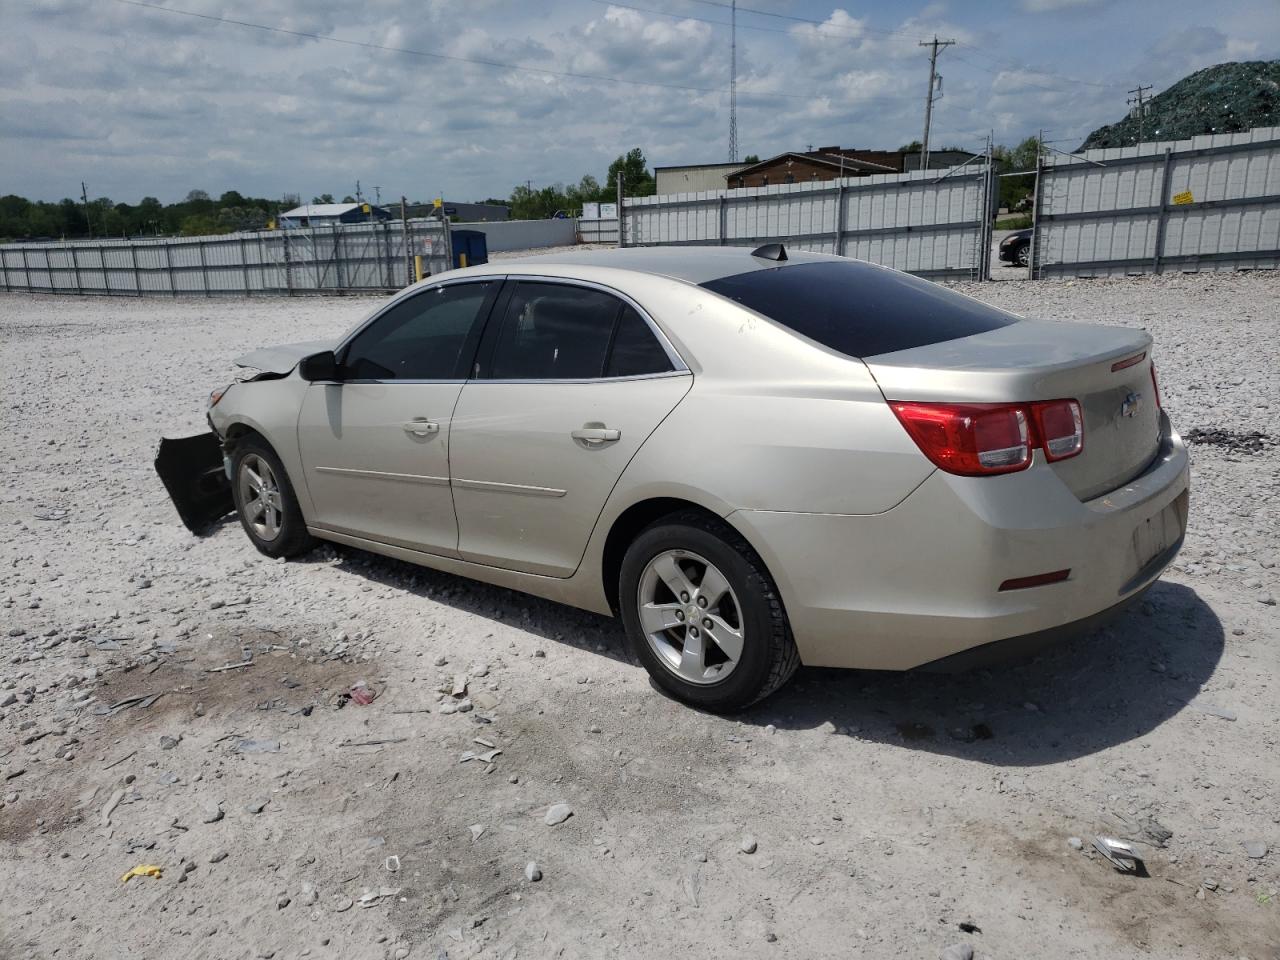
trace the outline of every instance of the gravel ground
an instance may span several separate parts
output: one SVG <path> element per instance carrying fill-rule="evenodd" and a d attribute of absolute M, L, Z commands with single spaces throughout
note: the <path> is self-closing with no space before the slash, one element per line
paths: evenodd
<path fill-rule="evenodd" d="M 0 638 L 0 957 L 471 957 L 928 958 L 965 943 L 981 958 L 1274 958 L 1280 954 L 1280 732 L 1277 544 L 1280 386 L 1280 275 L 1256 274 L 974 285 L 963 289 L 1024 313 L 1143 326 L 1155 334 L 1164 401 L 1181 431 L 1196 430 L 1191 528 L 1182 557 L 1141 606 L 1105 630 L 1028 663 L 957 677 L 804 670 L 785 692 L 734 720 L 703 716 L 661 698 L 627 657 L 614 621 L 343 548 L 278 565 L 255 553 L 234 523 L 195 539 L 180 526 L 150 465 L 157 437 L 200 431 L 206 391 L 228 380 L 230 358 L 258 346 L 337 335 L 373 304 L 363 299 L 141 301 L 0 296 L 1 421 L 7 454 L 0 503 Z M 1146 876 L 1123 876 L 1088 849 L 1098 832 L 1131 838 L 1146 860 Z M 361 680 L 377 694 L 367 706 L 346 695 Z M 162 875 L 120 879 L 137 865 L 158 865 Z M 555 826 L 544 815 L 561 802 L 573 813 Z"/>

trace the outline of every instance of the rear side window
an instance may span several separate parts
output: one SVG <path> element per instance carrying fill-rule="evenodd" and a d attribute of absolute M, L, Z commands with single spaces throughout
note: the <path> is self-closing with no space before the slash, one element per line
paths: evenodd
<path fill-rule="evenodd" d="M 737 302 L 829 348 L 854 358 L 869 357 L 979 334 L 1018 322 L 1018 317 L 959 294 L 927 280 L 853 260 L 803 263 L 754 271 L 703 283 L 703 287 Z"/>
<path fill-rule="evenodd" d="M 673 370 L 670 360 L 643 318 L 629 305 L 604 291 L 574 285 L 521 281 L 516 284 L 494 344 L 489 379 L 520 380 L 579 380 L 661 373 Z"/>
<path fill-rule="evenodd" d="M 613 343 L 605 375 L 609 377 L 635 376 L 668 372 L 674 368 L 665 351 L 646 322 L 635 309 L 628 305 L 623 308 Z"/>

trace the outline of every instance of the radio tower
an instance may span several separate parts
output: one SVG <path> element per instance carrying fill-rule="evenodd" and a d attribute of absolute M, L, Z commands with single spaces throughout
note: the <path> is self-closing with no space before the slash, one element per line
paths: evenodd
<path fill-rule="evenodd" d="M 729 140 L 729 158 L 730 162 L 736 163 L 738 159 L 738 146 L 736 110 L 737 106 L 736 91 L 736 0 L 732 0 L 731 7 L 731 72 L 730 95 Z"/>

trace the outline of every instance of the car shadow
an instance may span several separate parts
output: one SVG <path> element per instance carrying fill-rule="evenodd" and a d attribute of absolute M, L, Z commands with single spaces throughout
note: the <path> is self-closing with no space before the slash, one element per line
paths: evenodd
<path fill-rule="evenodd" d="M 785 729 L 831 729 L 838 734 L 1002 766 L 1036 766 L 1078 758 L 1144 735 L 1185 707 L 1213 673 L 1224 648 L 1223 626 L 1211 609 L 1190 587 L 1157 581 L 1142 602 L 1094 633 L 1056 646 L 1033 659 L 957 674 L 802 669 L 788 687 L 738 718 L 747 724 Z"/>
<path fill-rule="evenodd" d="M 357 575 L 371 583 L 406 592 L 497 623 L 505 623 L 544 639 L 630 664 L 635 663 L 629 651 L 625 634 L 618 620 L 461 576 L 420 566 L 337 543 L 327 543 L 320 550 L 290 562 L 302 564 L 335 562 L 345 572 Z"/>
<path fill-rule="evenodd" d="M 826 728 L 837 734 L 1002 766 L 1037 766 L 1078 758 L 1143 735 L 1180 711 L 1212 675 L 1225 643 L 1223 627 L 1211 608 L 1188 586 L 1158 581 L 1141 602 L 1100 630 L 1056 646 L 1033 658 L 957 674 L 802 668 L 789 685 L 759 705 L 728 719 L 750 726 L 800 730 Z M 335 563 L 371 583 L 410 593 L 554 642 L 639 667 L 632 656 L 620 621 L 543 599 L 338 544 L 331 544 L 296 563 Z"/>

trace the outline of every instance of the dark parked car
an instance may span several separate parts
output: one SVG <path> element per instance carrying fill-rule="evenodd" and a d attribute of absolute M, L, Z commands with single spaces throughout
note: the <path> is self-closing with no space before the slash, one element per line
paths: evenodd
<path fill-rule="evenodd" d="M 999 260 L 1026 267 L 1029 262 L 1032 229 L 1024 229 L 1012 233 L 999 244 Z"/>

